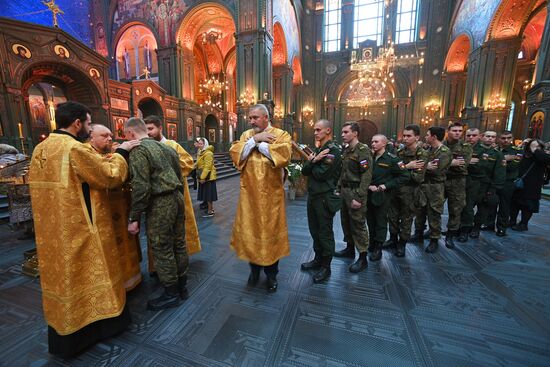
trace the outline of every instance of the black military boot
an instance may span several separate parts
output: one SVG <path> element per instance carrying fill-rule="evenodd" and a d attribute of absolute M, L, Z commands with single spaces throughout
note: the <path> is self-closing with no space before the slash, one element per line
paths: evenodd
<path fill-rule="evenodd" d="M 355 246 L 353 245 L 347 244 L 347 246 L 345 249 L 338 251 L 337 250 L 334 254 L 334 257 L 347 258 L 355 259 Z"/>
<path fill-rule="evenodd" d="M 316 252 L 314 259 L 308 262 L 302 263 L 301 266 L 301 270 L 305 271 L 312 270 L 316 270 L 322 267 L 322 257 L 318 254 Z"/>
<path fill-rule="evenodd" d="M 455 235 L 455 232 L 448 230 L 445 239 L 445 246 L 450 249 L 454 249 L 455 247 L 454 239 Z"/>
<path fill-rule="evenodd" d="M 424 242 L 424 236 L 423 232 L 421 232 L 415 231 L 415 234 L 411 237 L 410 242 L 417 244 L 423 244 Z"/>
<path fill-rule="evenodd" d="M 358 259 L 349 267 L 349 271 L 352 273 L 358 273 L 362 271 L 368 267 L 367 254 L 367 252 L 361 252 Z"/>
<path fill-rule="evenodd" d="M 390 239 L 384 242 L 382 246 L 382 248 L 387 249 L 392 249 L 396 247 L 398 242 L 398 239 L 397 234 L 390 234 Z"/>
<path fill-rule="evenodd" d="M 155 311 L 179 306 L 181 300 L 180 295 L 178 291 L 178 284 L 174 284 L 165 288 L 164 293 L 159 297 L 152 299 L 147 302 L 147 309 Z"/>
<path fill-rule="evenodd" d="M 430 239 L 429 245 L 426 247 L 425 252 L 428 253 L 434 253 L 437 251 L 439 243 L 438 245 L 438 239 Z"/>
<path fill-rule="evenodd" d="M 370 253 L 369 255 L 369 259 L 372 261 L 378 261 L 382 258 L 381 243 L 375 242 L 374 241 L 372 246 L 369 246 Z"/>
<path fill-rule="evenodd" d="M 470 232 L 469 228 L 465 227 L 464 227 L 460 229 L 460 233 L 457 239 L 459 243 L 464 243 L 468 241 L 469 232 Z"/>
<path fill-rule="evenodd" d="M 321 266 L 319 270 L 313 277 L 313 282 L 317 284 L 323 282 L 329 278 L 331 274 L 331 263 L 332 257 L 328 256 L 323 256 L 321 260 Z"/>
<path fill-rule="evenodd" d="M 396 257 L 403 257 L 405 256 L 405 252 L 407 240 L 401 239 L 400 239 L 396 247 L 395 253 L 394 253 Z"/>
<path fill-rule="evenodd" d="M 187 282 L 187 277 L 188 276 L 184 275 L 178 278 L 178 291 L 181 299 L 184 300 L 188 298 L 188 291 L 186 286 Z"/>
<path fill-rule="evenodd" d="M 472 230 L 469 235 L 470 238 L 475 239 L 479 238 L 480 234 L 480 227 L 476 225 Z"/>

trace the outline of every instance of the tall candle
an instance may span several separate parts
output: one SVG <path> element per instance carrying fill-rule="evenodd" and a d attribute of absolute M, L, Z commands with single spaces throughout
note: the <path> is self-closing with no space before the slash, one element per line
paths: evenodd
<path fill-rule="evenodd" d="M 22 123 L 18 123 L 19 138 L 23 138 L 24 137 L 23 134 Z"/>

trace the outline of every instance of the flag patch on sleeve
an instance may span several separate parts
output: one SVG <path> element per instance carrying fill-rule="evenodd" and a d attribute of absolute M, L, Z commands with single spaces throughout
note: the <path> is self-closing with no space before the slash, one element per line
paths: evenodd
<path fill-rule="evenodd" d="M 362 168 L 367 169 L 369 168 L 369 165 L 368 160 L 364 159 L 366 160 L 363 160 L 359 162 Z"/>

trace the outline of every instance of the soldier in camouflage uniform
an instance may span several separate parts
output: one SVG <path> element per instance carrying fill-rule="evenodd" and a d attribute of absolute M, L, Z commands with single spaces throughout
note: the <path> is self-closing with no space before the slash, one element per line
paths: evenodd
<path fill-rule="evenodd" d="M 342 200 L 334 194 L 340 176 L 341 166 L 341 149 L 332 140 L 333 124 L 327 120 L 319 120 L 314 126 L 314 136 L 320 147 L 316 148 L 302 168 L 302 174 L 308 177 L 308 191 L 307 210 L 309 230 L 313 239 L 314 259 L 301 265 L 301 270 L 318 270 L 313 279 L 314 283 L 320 283 L 326 280 L 331 274 L 330 266 L 335 249 L 335 245 L 333 229 L 333 219 Z"/>
<path fill-rule="evenodd" d="M 148 301 L 148 309 L 157 310 L 178 306 L 182 298 L 186 298 L 187 294 L 185 281 L 188 263 L 185 241 L 184 214 L 183 180 L 179 163 L 179 158 L 175 150 L 168 146 L 148 137 L 145 123 L 140 118 L 131 118 L 125 124 L 125 135 L 130 139 L 139 139 L 142 143 L 130 153 L 129 165 L 132 188 L 131 208 L 129 218 L 128 231 L 132 234 L 139 234 L 139 225 L 142 213 L 146 215 L 147 236 L 153 251 L 153 255 L 160 282 L 164 287 L 164 293 L 159 297 Z"/>
<path fill-rule="evenodd" d="M 467 188 L 468 186 L 466 205 L 461 215 L 461 233 L 459 238 L 459 242 L 467 242 L 468 235 L 472 238 L 478 238 L 480 229 L 482 224 L 486 223 L 490 207 L 498 204 L 497 190 L 500 190 L 504 184 L 506 172 L 506 163 L 502 154 L 492 147 L 496 137 L 496 132 L 492 131 L 487 131 L 482 135 L 483 142 L 478 141 L 473 147 L 472 159 L 468 168 L 469 175 L 467 181 Z M 466 136 L 472 138 L 476 133 L 480 133 L 478 129 L 469 129 Z M 474 217 L 474 208 L 477 204 L 478 210 Z"/>
<path fill-rule="evenodd" d="M 495 217 L 496 219 L 496 236 L 506 236 L 506 230 L 509 226 L 510 216 L 510 208 L 513 194 L 515 190 L 514 180 L 519 176 L 519 164 L 523 154 L 522 149 L 513 145 L 513 136 L 511 131 L 505 130 L 500 134 L 498 150 L 503 154 L 506 162 L 506 175 L 505 182 L 502 189 L 496 191 L 499 199 L 498 210 L 498 217 L 496 205 L 489 209 L 488 220 L 486 225 L 488 230 L 493 230 L 495 227 Z"/>
<path fill-rule="evenodd" d="M 443 212 L 445 199 L 444 193 L 445 187 L 446 174 L 452 159 L 452 155 L 449 148 L 443 145 L 442 141 L 445 136 L 445 130 L 443 127 L 435 126 L 429 128 L 426 137 L 426 141 L 430 146 L 428 153 L 428 161 L 424 180 L 421 189 L 426 198 L 427 203 L 425 207 L 421 208 L 417 216 L 417 223 L 425 223 L 427 217 L 429 226 L 430 238 L 430 242 L 425 251 L 431 253 L 437 251 L 439 238 L 441 237 L 441 216 Z"/>
<path fill-rule="evenodd" d="M 342 199 L 341 219 L 343 231 L 347 246 L 344 250 L 336 252 L 335 257 L 355 258 L 355 246 L 360 253 L 358 260 L 349 267 L 350 272 L 356 273 L 364 269 L 367 265 L 367 252 L 369 244 L 369 236 L 365 221 L 367 206 L 367 195 L 372 176 L 372 155 L 368 146 L 358 141 L 359 125 L 355 122 L 346 122 L 342 128 L 342 141 L 347 145 L 342 156 L 342 170 L 338 186 L 338 190 Z"/>
<path fill-rule="evenodd" d="M 420 134 L 420 129 L 418 125 L 407 125 L 403 132 L 403 142 L 405 146 L 397 151 L 397 155 L 400 160 L 397 164 L 406 168 L 407 174 L 407 181 L 397 188 L 392 197 L 388 215 L 390 238 L 384 245 L 384 247 L 395 247 L 395 256 L 400 257 L 405 256 L 405 250 L 406 244 L 411 236 L 411 229 L 420 189 L 420 185 L 424 180 L 425 170 L 428 159 L 428 154 L 418 142 Z"/>
<path fill-rule="evenodd" d="M 462 123 L 456 122 L 448 127 L 447 139 L 444 144 L 449 148 L 452 154 L 452 159 L 450 167 L 447 173 L 445 184 L 445 195 L 447 199 L 448 214 L 447 231 L 445 242 L 446 247 L 451 248 L 455 248 L 454 238 L 459 236 L 460 228 L 461 214 L 466 204 L 466 179 L 468 172 L 468 168 L 472 155 L 472 149 L 471 145 L 460 140 L 463 130 Z"/>
<path fill-rule="evenodd" d="M 399 158 L 395 155 L 386 151 L 387 138 L 383 135 L 378 134 L 373 136 L 371 146 L 374 153 L 372 179 L 369 188 L 367 211 L 367 222 L 369 230 L 370 240 L 369 250 L 371 261 L 377 261 L 381 259 L 382 255 L 381 247 L 385 240 L 388 229 L 388 208 L 393 190 L 403 185 L 409 178 L 408 172 L 403 164 L 399 164 Z"/>

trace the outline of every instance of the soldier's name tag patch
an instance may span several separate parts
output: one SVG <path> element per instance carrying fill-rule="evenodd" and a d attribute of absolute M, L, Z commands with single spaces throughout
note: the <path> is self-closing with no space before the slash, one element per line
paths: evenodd
<path fill-rule="evenodd" d="M 390 165 L 383 163 L 379 163 L 378 166 L 384 168 L 389 168 L 390 166 Z"/>
<path fill-rule="evenodd" d="M 363 160 L 359 162 L 361 167 L 364 169 L 368 169 L 369 167 L 369 165 L 368 160 Z"/>
<path fill-rule="evenodd" d="M 403 170 L 404 169 L 406 168 L 405 165 L 403 161 L 402 161 L 398 162 L 398 164 L 399 168 Z"/>

